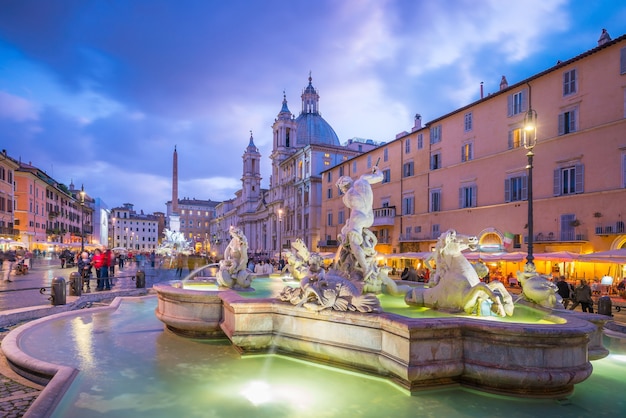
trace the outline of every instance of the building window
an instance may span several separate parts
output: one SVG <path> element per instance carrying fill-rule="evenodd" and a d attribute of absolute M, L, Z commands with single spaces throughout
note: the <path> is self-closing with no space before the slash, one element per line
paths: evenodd
<path fill-rule="evenodd" d="M 471 131 L 472 129 L 473 116 L 472 112 L 471 112 L 464 114 L 464 131 L 467 132 Z"/>
<path fill-rule="evenodd" d="M 406 154 L 410 153 L 410 138 L 407 138 L 405 141 L 405 152 Z"/>
<path fill-rule="evenodd" d="M 522 201 L 527 200 L 527 177 L 526 174 L 512 177 L 505 179 L 505 202 Z"/>
<path fill-rule="evenodd" d="M 526 111 L 526 89 L 512 94 L 507 97 L 507 115 L 510 116 L 516 115 Z"/>
<path fill-rule="evenodd" d="M 558 115 L 558 134 L 562 135 L 574 132 L 576 132 L 577 128 L 577 112 L 575 108 L 570 110 L 562 113 Z"/>
<path fill-rule="evenodd" d="M 563 96 L 565 96 L 576 93 L 577 89 L 577 82 L 576 69 L 572 69 L 563 73 Z"/>
<path fill-rule="evenodd" d="M 418 149 L 422 149 L 423 147 L 423 133 L 422 135 L 421 133 L 417 135 L 417 147 Z"/>
<path fill-rule="evenodd" d="M 554 171 L 554 196 L 564 195 L 584 193 L 584 164 L 575 164 L 577 165 L 559 168 Z"/>
<path fill-rule="evenodd" d="M 371 168 L 372 166 L 372 157 L 373 156 L 369 155 L 367 157 L 367 168 Z"/>
<path fill-rule="evenodd" d="M 414 214 L 414 196 L 404 196 L 402 202 L 402 214 L 405 215 L 410 215 Z"/>
<path fill-rule="evenodd" d="M 331 172 L 329 170 L 327 173 L 327 182 L 331 182 L 332 178 Z"/>
<path fill-rule="evenodd" d="M 384 169 L 386 170 L 382 170 L 383 178 L 382 183 L 389 183 L 390 181 L 390 169 Z"/>
<path fill-rule="evenodd" d="M 345 167 L 341 166 L 339 168 L 339 177 L 344 176 L 344 168 Z"/>
<path fill-rule="evenodd" d="M 440 232 L 440 225 L 438 224 L 433 224 L 431 227 L 431 234 L 432 238 L 436 238 L 435 239 L 439 237 L 441 233 Z"/>
<path fill-rule="evenodd" d="M 442 167 L 441 158 L 441 154 L 440 152 L 436 152 L 431 155 L 430 162 L 430 169 L 433 170 L 439 169 Z"/>
<path fill-rule="evenodd" d="M 330 199 L 332 198 L 332 188 L 328 188 L 327 191 L 327 198 Z"/>
<path fill-rule="evenodd" d="M 333 216 L 331 212 L 330 211 L 327 215 L 327 226 L 333 226 Z"/>
<path fill-rule="evenodd" d="M 441 190 L 439 189 L 434 189 L 430 191 L 429 211 L 432 212 L 437 212 L 441 211 Z"/>
<path fill-rule="evenodd" d="M 338 224 L 341 225 L 345 223 L 345 214 L 344 210 L 340 210 L 338 213 Z"/>
<path fill-rule="evenodd" d="M 459 207 L 464 208 L 477 207 L 477 201 L 476 197 L 477 193 L 476 185 L 472 185 L 470 186 L 464 186 L 459 189 Z"/>
<path fill-rule="evenodd" d="M 625 47 L 620 50 L 620 74 L 626 74 L 626 47 Z"/>
<path fill-rule="evenodd" d="M 357 162 L 355 161 L 353 161 L 353 166 L 352 170 L 355 174 L 357 171 Z"/>
<path fill-rule="evenodd" d="M 433 144 L 441 142 L 442 136 L 442 130 L 441 125 L 436 125 L 438 126 L 431 127 L 430 130 L 430 143 Z"/>
<path fill-rule="evenodd" d="M 518 148 L 523 145 L 522 144 L 522 134 L 523 132 L 521 128 L 516 128 L 514 129 L 509 131 L 508 136 L 508 149 L 511 149 Z"/>
<path fill-rule="evenodd" d="M 388 148 L 384 148 L 383 153 L 383 158 L 384 162 L 387 162 L 388 160 Z"/>
<path fill-rule="evenodd" d="M 414 175 L 414 162 L 410 161 L 412 162 L 408 162 L 403 165 L 403 177 L 409 177 Z"/>
<path fill-rule="evenodd" d="M 473 144 L 470 142 L 463 144 L 462 149 L 462 159 L 461 157 L 462 162 L 464 162 L 469 161 L 473 159 Z"/>

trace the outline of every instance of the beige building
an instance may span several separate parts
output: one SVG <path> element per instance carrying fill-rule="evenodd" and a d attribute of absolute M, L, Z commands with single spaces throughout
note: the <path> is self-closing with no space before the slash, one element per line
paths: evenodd
<path fill-rule="evenodd" d="M 18 168 L 13 171 L 15 183 L 15 192 L 14 224 L 19 233 L 19 241 L 23 242 L 29 250 L 55 251 L 68 246 L 76 248 L 91 244 L 93 240 L 93 199 L 80 190 L 76 190 L 72 183 L 69 187 L 54 180 L 43 171 L 31 165 L 19 161 Z"/>
<path fill-rule="evenodd" d="M 14 220 L 15 199 L 14 188 L 14 175 L 15 171 L 19 166 L 19 162 L 8 156 L 6 150 L 2 150 L 0 157 L 0 238 L 7 240 L 17 240 L 19 237 L 19 230 L 15 227 Z"/>
<path fill-rule="evenodd" d="M 120 207 L 112 208 L 110 215 L 111 219 L 110 224 L 110 248 L 123 248 L 134 251 L 147 252 L 155 251 L 158 246 L 159 228 L 159 217 L 151 214 L 144 214 L 143 211 L 137 213 L 134 209 L 134 204 L 127 203 Z"/>
<path fill-rule="evenodd" d="M 379 237 L 378 252 L 386 254 L 431 250 L 441 232 L 453 228 L 462 233 L 479 236 L 482 251 L 505 250 L 505 236 L 512 236 L 513 242 L 508 251 L 527 251 L 529 177 L 527 151 L 523 143 L 524 120 L 530 109 L 537 114 L 536 142 L 532 175 L 534 252 L 567 251 L 585 253 L 626 247 L 626 96 L 626 35 L 613 40 L 601 39 L 595 48 L 512 85 L 502 78 L 500 90 L 464 107 L 422 125 L 418 115 L 411 133 L 403 132 L 393 141 L 331 168 L 323 173 L 323 189 L 329 191 L 322 202 L 321 244 L 334 244 L 344 220 L 349 216 L 339 195 L 330 193 L 338 177 L 345 174 L 355 178 L 371 170 L 371 164 L 379 159 L 385 182 L 373 186 L 375 220 L 372 229 Z M 323 250 L 335 250 L 336 246 L 324 245 Z"/>

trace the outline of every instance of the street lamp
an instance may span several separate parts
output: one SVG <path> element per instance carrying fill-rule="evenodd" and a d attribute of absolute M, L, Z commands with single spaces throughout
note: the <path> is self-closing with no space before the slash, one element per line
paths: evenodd
<path fill-rule="evenodd" d="M 278 233 L 278 239 L 279 259 L 279 263 L 281 259 L 282 261 L 282 242 L 281 238 L 282 220 L 283 211 L 282 209 L 278 209 L 278 218 L 279 222 Z"/>
<path fill-rule="evenodd" d="M 81 200 L 81 255 L 83 251 L 84 253 L 84 212 L 85 198 L 84 185 L 81 185 L 81 190 L 80 194 Z"/>
<path fill-rule="evenodd" d="M 527 246 L 528 250 L 526 267 L 525 268 L 526 272 L 535 272 L 534 258 L 533 253 L 533 179 L 532 175 L 533 171 L 533 160 L 534 154 L 533 150 L 537 142 L 537 112 L 531 108 L 529 104 L 529 109 L 524 118 L 524 126 L 523 145 L 527 152 L 528 163 L 526 167 L 528 171 L 528 191 L 527 195 L 528 201 L 528 239 Z"/>

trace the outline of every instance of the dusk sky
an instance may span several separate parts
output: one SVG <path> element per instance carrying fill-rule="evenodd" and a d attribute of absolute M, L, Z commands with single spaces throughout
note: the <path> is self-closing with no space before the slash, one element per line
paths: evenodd
<path fill-rule="evenodd" d="M 614 39 L 626 33 L 626 1 L 528 0 L 227 0 L 1 0 L 0 5 L 0 147 L 12 157 L 37 166 L 61 183 L 83 185 L 90 196 L 101 198 L 110 208 L 133 202 L 137 211 L 165 211 L 172 194 L 172 154 L 176 145 L 179 158 L 179 196 L 218 201 L 234 198 L 234 192 L 241 187 L 242 157 L 251 133 L 262 156 L 262 187 L 269 185 L 272 124 L 281 108 L 284 90 L 290 111 L 297 116 L 301 109 L 301 95 L 311 71 L 314 87 L 319 91 L 321 116 L 334 128 L 342 143 L 354 137 L 390 142 L 398 132 L 410 131 L 415 113 L 420 113 L 424 123 L 479 99 L 481 81 L 486 94 L 497 91 L 503 74 L 511 85 L 595 47 L 604 27 Z"/>

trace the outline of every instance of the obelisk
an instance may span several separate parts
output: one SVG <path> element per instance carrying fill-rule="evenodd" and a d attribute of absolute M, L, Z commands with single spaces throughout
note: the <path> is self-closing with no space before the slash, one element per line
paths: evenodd
<path fill-rule="evenodd" d="M 172 198 L 171 211 L 169 215 L 169 230 L 173 232 L 180 232 L 180 220 L 178 204 L 178 158 L 176 146 L 175 147 L 173 157 L 173 174 L 172 178 L 173 182 L 172 187 Z"/>

